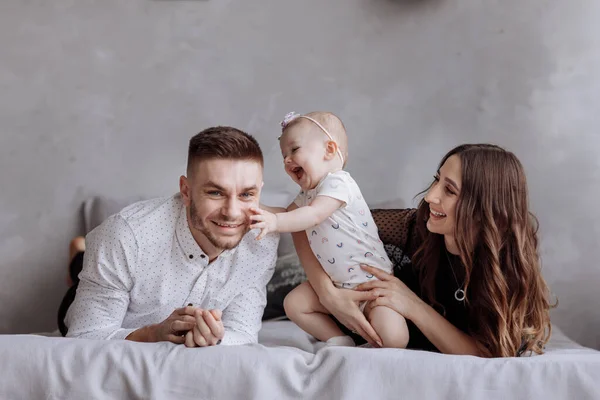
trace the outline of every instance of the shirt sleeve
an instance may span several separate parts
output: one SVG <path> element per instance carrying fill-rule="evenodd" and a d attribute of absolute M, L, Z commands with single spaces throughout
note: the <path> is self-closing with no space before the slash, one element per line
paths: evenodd
<path fill-rule="evenodd" d="M 350 183 L 345 179 L 344 175 L 337 173 L 331 173 L 323 179 L 319 186 L 317 190 L 317 196 L 325 196 L 333 198 L 343 202 L 347 206 L 350 202 Z"/>
<path fill-rule="evenodd" d="M 304 191 L 301 191 L 296 197 L 293 201 L 294 204 L 299 207 L 302 207 L 306 205 L 305 202 L 306 202 L 305 197 L 306 199 L 306 195 Z"/>
<path fill-rule="evenodd" d="M 271 241 L 266 252 L 269 255 L 261 260 L 261 265 L 257 265 L 257 270 L 264 271 L 253 284 L 235 297 L 223 311 L 222 319 L 225 330 L 225 334 L 221 343 L 223 345 L 240 345 L 254 343 L 258 343 L 258 333 L 262 324 L 262 318 L 267 301 L 267 296 L 266 287 L 272 276 L 274 271 L 277 255 L 278 234 L 271 234 L 262 239 Z"/>
<path fill-rule="evenodd" d="M 134 235 L 130 227 L 124 219 L 118 215 L 114 215 L 87 235 L 83 266 L 75 298 L 67 313 L 65 321 L 68 328 L 67 336 L 91 339 L 124 339 L 136 329 L 122 329 L 122 323 L 129 305 L 129 293 L 133 285 L 131 271 L 136 262 L 138 246 Z"/>

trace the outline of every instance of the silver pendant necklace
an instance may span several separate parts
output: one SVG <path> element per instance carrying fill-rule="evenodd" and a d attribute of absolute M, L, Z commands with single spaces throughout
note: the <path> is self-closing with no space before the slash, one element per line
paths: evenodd
<path fill-rule="evenodd" d="M 454 271 L 453 266 L 447 251 L 446 252 L 446 256 L 454 278 L 458 289 L 455 291 L 454 296 L 457 301 L 462 302 L 465 300 L 466 296 L 465 292 L 459 284 Z"/>

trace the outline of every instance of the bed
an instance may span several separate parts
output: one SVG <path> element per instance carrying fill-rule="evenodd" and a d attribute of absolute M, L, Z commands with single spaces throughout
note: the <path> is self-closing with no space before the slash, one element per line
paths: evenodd
<path fill-rule="evenodd" d="M 368 400 L 392 398 L 425 399 L 600 399 L 600 352 L 583 347 L 569 339 L 556 327 L 544 355 L 503 359 L 484 359 L 467 356 L 451 356 L 412 350 L 324 347 L 288 320 L 271 320 L 263 323 L 258 344 L 234 347 L 224 346 L 190 349 L 168 343 L 139 343 L 127 341 L 99 341 L 56 337 L 57 333 L 41 335 L 0 335 L 0 399 L 297 399 L 355 399 Z M 275 274 L 269 284 L 265 317 L 272 318 L 283 315 L 282 299 L 290 289 L 306 278 L 289 238 L 282 237 Z M 87 200 L 83 208 L 83 221 L 87 232 L 133 199 L 118 201 L 99 197 Z"/>
<path fill-rule="evenodd" d="M 454 356 L 410 350 L 336 347 L 324 347 L 289 321 L 268 321 L 263 324 L 258 344 L 242 346 L 220 346 L 192 349 L 168 343 L 140 343 L 125 341 L 98 341 L 36 335 L 0 335 L 0 399 L 7 399 L 335 399 L 384 399 L 389 398 L 434 399 L 600 399 L 600 352 L 583 347 L 572 341 L 556 328 L 545 355 L 503 359 L 484 359 L 468 356 Z"/>

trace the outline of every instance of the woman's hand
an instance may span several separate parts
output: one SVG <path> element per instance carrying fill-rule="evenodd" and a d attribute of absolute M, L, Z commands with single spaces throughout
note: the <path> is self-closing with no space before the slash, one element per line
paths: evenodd
<path fill-rule="evenodd" d="M 364 301 L 375 300 L 375 295 L 371 292 L 361 292 L 353 290 L 343 289 L 337 288 L 332 285 L 331 289 L 327 291 L 326 295 L 320 296 L 319 300 L 324 307 L 341 323 L 349 329 L 360 335 L 372 345 L 382 347 L 382 341 L 359 308 L 357 303 Z"/>
<path fill-rule="evenodd" d="M 435 310 L 424 302 L 401 281 L 392 275 L 373 267 L 361 265 L 361 268 L 379 279 L 359 285 L 356 289 L 364 293 L 372 293 L 378 296 L 372 303 L 373 306 L 386 306 L 397 312 L 407 320 L 411 320 L 429 341 L 441 352 L 447 354 L 457 354 L 483 356 L 475 339 L 453 325 Z"/>
<path fill-rule="evenodd" d="M 357 286 L 356 290 L 365 293 L 372 293 L 374 299 L 369 306 L 385 306 L 394 310 L 404 317 L 410 320 L 415 309 L 422 303 L 421 299 L 400 280 L 394 276 L 383 271 L 377 268 L 366 265 L 361 265 L 362 269 L 378 278 L 378 280 L 373 280 Z"/>

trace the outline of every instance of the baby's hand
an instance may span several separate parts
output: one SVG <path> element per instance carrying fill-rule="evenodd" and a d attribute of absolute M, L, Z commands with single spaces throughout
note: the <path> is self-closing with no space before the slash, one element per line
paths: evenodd
<path fill-rule="evenodd" d="M 277 227 L 277 219 L 276 215 L 268 211 L 258 208 L 250 208 L 250 211 L 255 214 L 250 216 L 251 223 L 250 228 L 253 229 L 257 228 L 262 230 L 257 238 L 257 240 L 261 239 L 270 232 L 276 232 L 278 228 Z"/>

